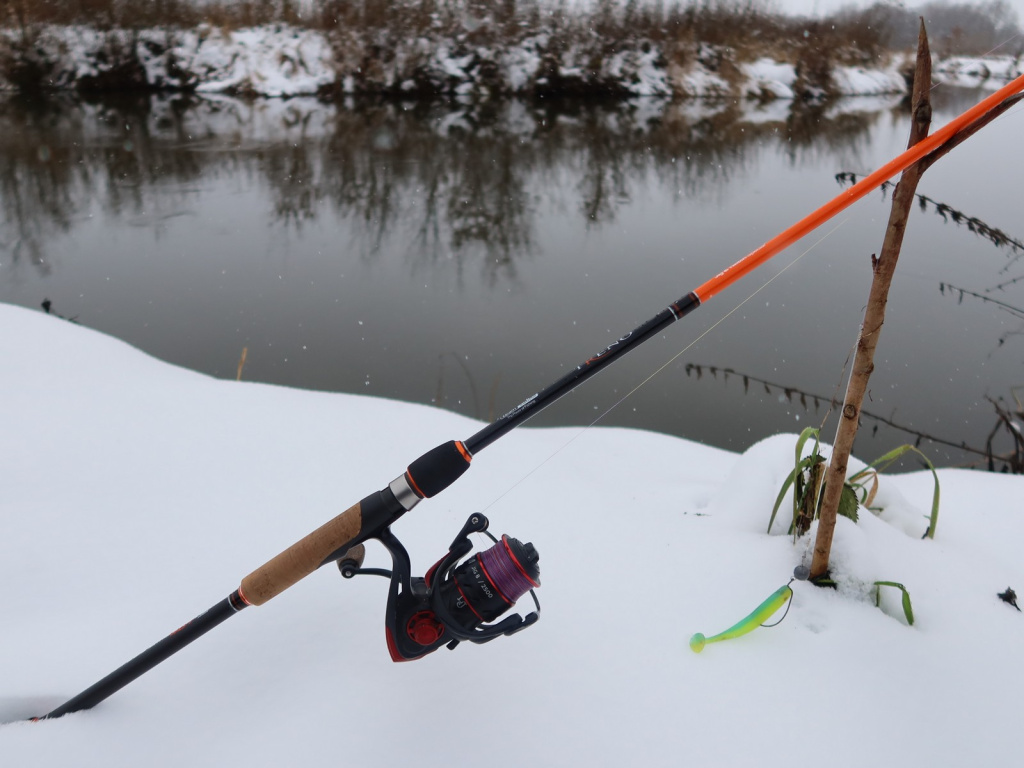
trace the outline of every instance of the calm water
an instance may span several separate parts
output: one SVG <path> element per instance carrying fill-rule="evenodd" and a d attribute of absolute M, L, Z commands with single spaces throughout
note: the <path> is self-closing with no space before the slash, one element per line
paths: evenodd
<path fill-rule="evenodd" d="M 428 403 L 485 420 L 500 414 L 836 194 L 838 171 L 868 172 L 905 148 L 908 118 L 896 102 L 861 99 L 791 115 L 785 105 L 592 105 L 467 107 L 153 98 L 90 104 L 69 100 L 5 103 L 0 118 L 0 301 L 37 308 L 48 298 L 53 311 L 125 340 L 161 359 L 219 377 L 234 378 L 242 348 L 248 348 L 244 379 Z M 870 255 L 880 247 L 889 202 L 874 194 L 534 420 L 537 425 L 602 423 L 662 431 L 739 452 L 768 434 L 822 424 L 830 397 L 841 391 L 870 281 Z M 1013 389 L 1024 382 L 1024 267 L 1021 259 L 929 209 L 913 215 L 889 306 L 857 454 L 866 460 L 922 434 L 982 450 L 997 420 L 990 398 L 1013 405 Z M 1022 240 L 1020 139 L 1024 123 L 1020 106 L 928 171 L 918 191 Z M 936 125 L 945 122 L 982 95 L 936 90 Z M 923 438 L 920 445 L 938 465 L 978 461 L 977 455 Z M 667 368 L 620 401 L 670 358 Z M 995 450 L 1011 446 L 1000 433 Z"/>

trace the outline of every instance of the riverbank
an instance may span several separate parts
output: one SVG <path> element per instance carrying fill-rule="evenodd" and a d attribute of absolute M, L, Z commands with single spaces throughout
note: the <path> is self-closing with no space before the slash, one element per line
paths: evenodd
<path fill-rule="evenodd" d="M 117 90 L 188 91 L 262 97 L 379 95 L 411 98 L 456 97 L 475 101 L 504 95 L 539 98 L 579 96 L 768 100 L 819 100 L 840 96 L 906 93 L 906 55 L 878 53 L 859 62 L 850 50 L 811 61 L 807 46 L 783 53 L 702 42 L 657 41 L 640 37 L 617 40 L 568 33 L 564 30 L 528 31 L 513 37 L 428 32 L 406 38 L 309 29 L 276 24 L 232 30 L 204 25 L 191 29 L 101 30 L 84 25 L 37 27 L 31 41 L 15 30 L 0 31 L 0 89 L 35 93 L 44 90 L 112 91 Z M 1020 57 L 957 57 L 935 62 L 935 78 L 949 83 L 996 88 L 1024 71 Z"/>
<path fill-rule="evenodd" d="M 781 624 L 693 653 L 686 642 L 695 632 L 720 633 L 782 585 L 806 558 L 814 532 L 792 544 L 782 514 L 768 533 L 771 506 L 794 462 L 794 435 L 777 435 L 738 454 L 641 430 L 519 428 L 474 460 L 472 472 L 393 526 L 412 555 L 416 574 L 442 554 L 469 514 L 485 506 L 493 531 L 534 543 L 540 555 L 542 617 L 534 628 L 481 646 L 468 643 L 408 664 L 390 662 L 383 630 L 387 582 L 362 576 L 346 582 L 330 564 L 267 605 L 247 610 L 91 710 L 45 722 L 0 724 L 0 765 L 103 768 L 239 765 L 255 768 L 344 760 L 355 765 L 413 765 L 457 750 L 497 768 L 521 767 L 524 750 L 497 746 L 493 728 L 463 727 L 453 740 L 451 707 L 424 704 L 459 699 L 483 680 L 496 695 L 478 694 L 472 703 L 492 722 L 521 735 L 533 764 L 675 768 L 683 754 L 699 764 L 779 768 L 811 764 L 823 754 L 832 766 L 994 765 L 1018 748 L 1007 718 L 1024 682 L 1018 655 L 1024 616 L 997 596 L 1024 583 L 1019 549 L 1024 523 L 1017 508 L 1024 479 L 940 468 L 942 507 L 935 540 L 919 540 L 933 489 L 931 472 L 881 476 L 873 510 L 838 522 L 832 553 L 834 590 L 793 582 L 793 601 Z M 34 312 L 0 304 L 0 424 L 0 451 L 5 458 L 0 567 L 4 632 L 0 634 L 0 722 L 40 715 L 91 684 L 235 586 L 249 571 L 442 440 L 475 432 L 483 424 L 441 410 L 387 400 L 216 380 L 154 359 L 111 337 Z M 780 745 L 801 707 L 816 694 L 811 671 L 826 681 L 834 713 Z M 367 567 L 391 567 L 387 554 L 372 540 L 367 546 Z M 914 624 L 908 627 L 899 589 L 875 583 L 899 581 L 911 596 Z M 677 585 L 670 595 L 636 586 L 641 571 L 648 583 Z M 952 691 L 969 706 L 942 706 Z M 514 609 L 523 615 L 534 607 L 526 596 Z M 599 493 L 581 494 L 598 477 Z M 154 583 L 170 584 L 153 600 Z"/>

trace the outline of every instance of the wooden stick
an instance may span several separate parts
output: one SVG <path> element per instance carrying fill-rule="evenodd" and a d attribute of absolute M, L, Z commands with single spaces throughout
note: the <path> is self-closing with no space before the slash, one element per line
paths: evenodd
<path fill-rule="evenodd" d="M 917 188 L 924 167 L 920 161 L 905 170 L 893 194 L 890 214 L 879 259 L 872 255 L 873 278 L 840 420 L 827 472 L 809 578 L 816 579 L 826 575 L 841 494 L 846 480 L 847 466 L 857 431 L 862 404 L 874 365 L 874 356 L 884 318 L 888 294 Z M 923 18 L 920 24 L 918 49 L 912 100 L 912 123 L 908 149 L 927 137 L 931 120 L 929 93 L 931 85 L 931 59 Z"/>

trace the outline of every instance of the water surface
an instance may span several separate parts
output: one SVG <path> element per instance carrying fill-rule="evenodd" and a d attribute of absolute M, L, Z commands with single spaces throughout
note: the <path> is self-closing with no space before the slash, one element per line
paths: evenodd
<path fill-rule="evenodd" d="M 0 199 L 0 301 L 51 311 L 123 339 L 158 358 L 219 377 L 235 378 L 244 347 L 246 380 L 430 403 L 486 421 L 499 415 L 838 193 L 839 171 L 869 172 L 905 148 L 908 118 L 898 100 L 853 99 L 822 107 L 695 103 L 435 105 L 148 97 L 91 103 L 67 99 L 6 103 L 0 119 Z M 825 424 L 826 439 L 835 432 L 827 401 L 841 392 L 889 208 L 878 192 L 536 418 L 532 423 L 620 425 L 661 431 L 737 451 L 772 433 Z M 1014 387 L 1024 384 L 1024 283 L 1020 254 L 994 245 L 927 206 L 913 214 L 890 301 L 856 454 L 868 460 L 898 444 L 917 441 L 937 464 L 976 463 L 998 421 L 991 399 L 1014 408 Z M 1024 163 L 1014 149 L 1023 124 L 1019 107 L 927 171 L 919 192 L 1022 239 L 1019 182 Z M 984 94 L 936 89 L 936 125 L 945 122 Z M 1005 429 L 996 436 L 996 452 L 1011 448 Z"/>

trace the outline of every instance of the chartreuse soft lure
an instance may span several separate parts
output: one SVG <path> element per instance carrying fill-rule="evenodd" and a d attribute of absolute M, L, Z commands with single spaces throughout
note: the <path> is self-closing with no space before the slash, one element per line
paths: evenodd
<path fill-rule="evenodd" d="M 689 642 L 690 648 L 696 653 L 701 652 L 707 644 L 739 637 L 748 633 L 760 626 L 792 598 L 793 591 L 788 584 L 780 588 L 764 601 L 751 613 L 739 622 L 723 632 L 709 638 L 700 633 L 693 634 Z"/>

